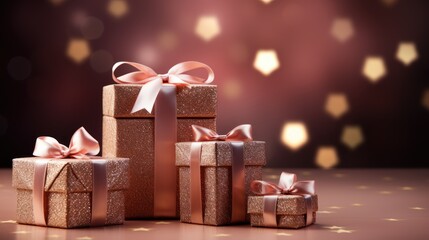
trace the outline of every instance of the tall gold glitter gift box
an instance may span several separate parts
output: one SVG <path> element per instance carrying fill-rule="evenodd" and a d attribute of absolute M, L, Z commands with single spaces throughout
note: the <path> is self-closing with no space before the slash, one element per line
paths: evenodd
<path fill-rule="evenodd" d="M 176 143 L 176 164 L 179 168 L 180 202 L 180 218 L 181 222 L 194 223 L 210 225 L 224 225 L 248 222 L 249 219 L 246 213 L 247 197 L 250 193 L 249 184 L 254 180 L 262 179 L 262 166 L 266 164 L 265 147 L 265 142 L 257 141 L 244 142 L 242 149 L 242 158 L 244 165 L 244 171 L 239 173 L 234 173 L 232 167 L 234 156 L 232 143 L 221 141 L 210 141 L 201 143 L 200 161 L 198 165 L 200 172 L 199 176 L 193 179 L 191 167 L 191 154 L 192 142 Z M 233 204 L 233 191 L 234 179 L 240 174 L 244 174 L 244 186 L 237 186 L 244 189 L 243 203 L 234 210 Z M 196 196 L 196 200 L 201 202 L 199 211 L 195 211 L 193 208 L 192 198 L 195 193 L 195 184 L 199 184 L 201 193 Z M 234 221 L 233 212 L 237 210 L 243 212 L 242 217 Z M 200 218 L 199 222 L 194 220 L 195 213 Z"/>
<path fill-rule="evenodd" d="M 13 174 L 12 183 L 13 187 L 17 189 L 17 223 L 41 225 L 35 222 L 35 212 L 34 200 L 35 168 L 39 161 L 47 161 L 46 175 L 39 178 L 45 182 L 41 187 L 43 198 L 45 198 L 45 209 L 40 210 L 45 214 L 46 221 L 44 225 L 53 227 L 66 228 L 86 227 L 92 225 L 92 210 L 94 206 L 92 202 L 93 193 L 94 189 L 93 172 L 94 165 L 93 160 L 105 160 L 106 187 L 101 186 L 103 190 L 107 190 L 107 202 L 99 202 L 98 205 L 105 206 L 105 221 L 100 222 L 100 225 L 122 224 L 124 221 L 124 192 L 128 186 L 128 159 L 124 158 L 107 158 L 73 159 L 69 158 L 59 159 L 32 157 L 27 158 L 17 158 L 13 160 Z"/>
<path fill-rule="evenodd" d="M 161 200 L 155 201 L 155 191 L 160 190 L 155 188 L 155 142 L 156 114 L 143 110 L 131 113 L 142 85 L 134 84 L 116 84 L 103 87 L 103 127 L 102 152 L 105 157 L 126 157 L 130 159 L 130 187 L 125 196 L 126 205 L 125 216 L 130 219 L 137 218 L 170 217 L 177 218 L 179 214 L 178 201 L 174 201 L 175 209 L 174 213 L 157 213 L 155 203 L 165 204 Z M 215 129 L 216 125 L 217 99 L 217 89 L 215 85 L 206 85 L 192 84 L 187 87 L 181 86 L 176 86 L 177 142 L 192 141 L 191 125 L 196 124 Z M 162 177 L 169 177 L 164 172 L 169 169 L 175 171 L 174 160 L 174 142 L 173 144 L 173 157 L 171 166 L 162 166 L 166 169 L 160 169 L 158 175 Z M 163 200 L 170 199 L 170 197 L 163 197 Z M 176 186 L 176 195 L 179 192 Z M 157 109 L 155 104 L 154 113 Z"/>

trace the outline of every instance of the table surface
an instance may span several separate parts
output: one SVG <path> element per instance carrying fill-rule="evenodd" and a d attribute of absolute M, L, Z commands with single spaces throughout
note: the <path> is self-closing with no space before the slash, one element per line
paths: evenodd
<path fill-rule="evenodd" d="M 181 223 L 177 221 L 153 220 L 126 221 L 124 225 L 77 229 L 61 229 L 15 224 L 16 198 L 15 190 L 11 186 L 11 169 L 1 169 L 0 174 L 0 239 L 126 239 L 208 239 L 256 239 L 260 240 L 281 239 L 353 240 L 386 239 L 392 240 L 396 239 L 429 240 L 429 169 L 370 169 L 342 170 L 291 169 L 287 171 L 296 173 L 299 180 L 316 179 L 316 191 L 319 197 L 319 208 L 316 224 L 298 230 L 286 229 L 258 228 L 245 225 L 217 227 Z M 264 180 L 277 182 L 282 169 L 264 169 Z"/>

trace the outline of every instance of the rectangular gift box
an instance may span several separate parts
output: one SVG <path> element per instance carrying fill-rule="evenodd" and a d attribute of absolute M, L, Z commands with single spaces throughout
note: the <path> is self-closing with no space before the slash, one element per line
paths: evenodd
<path fill-rule="evenodd" d="M 201 155 L 201 177 L 203 212 L 203 224 L 210 225 L 226 225 L 231 224 L 232 206 L 232 172 L 231 167 L 233 156 L 230 142 L 214 141 L 202 142 Z M 176 164 L 179 168 L 180 202 L 180 220 L 183 222 L 191 223 L 191 189 L 190 162 L 191 146 L 192 142 L 184 142 L 180 143 L 176 143 Z M 254 180 L 260 180 L 262 177 L 262 166 L 266 164 L 265 147 L 265 142 L 259 141 L 253 141 L 249 142 L 244 142 L 243 151 L 243 156 L 245 176 L 245 184 L 246 204 L 247 198 L 250 194 L 250 183 Z M 245 213 L 248 207 L 244 205 L 243 209 Z M 246 221 L 242 222 L 248 222 L 248 216 L 246 213 Z"/>
<path fill-rule="evenodd" d="M 154 141 L 155 117 L 153 113 L 148 113 L 145 109 L 131 114 L 132 108 L 142 85 L 130 84 L 115 84 L 103 87 L 103 125 L 102 152 L 103 156 L 112 157 L 125 157 L 130 158 L 130 187 L 125 196 L 126 206 L 125 215 L 127 219 L 140 218 L 148 218 L 159 217 L 154 212 L 154 160 L 155 145 Z M 193 137 L 191 125 L 200 125 L 212 129 L 216 129 L 217 93 L 217 88 L 213 85 L 191 85 L 191 87 L 177 86 L 176 92 L 177 106 L 177 141 L 192 141 Z M 178 218 L 179 214 L 179 206 L 176 205 L 176 214 L 169 216 L 162 215 L 162 217 Z M 178 197 L 178 186 L 176 191 Z M 156 105 L 154 111 L 156 111 Z"/>
<path fill-rule="evenodd" d="M 52 227 L 67 228 L 86 227 L 91 225 L 91 221 L 93 181 L 93 164 L 91 160 L 85 159 L 53 159 L 48 161 L 44 188 L 47 205 L 46 225 Z M 106 160 L 107 192 L 107 217 L 104 225 L 123 224 L 125 208 L 124 201 L 124 192 L 128 187 L 129 180 L 128 175 L 129 166 L 127 158 L 96 158 Z M 35 165 L 37 161 L 46 159 L 47 158 L 30 157 L 26 158 L 19 158 L 13 159 L 13 172 L 12 183 L 13 187 L 17 189 L 17 222 L 24 224 L 35 224 L 35 220 L 33 212 L 33 185 L 34 181 Z"/>
<path fill-rule="evenodd" d="M 307 210 L 305 200 L 303 196 L 297 195 L 278 195 L 276 215 L 277 219 L 277 228 L 301 228 L 306 226 L 306 216 Z M 250 218 L 251 226 L 265 227 L 264 222 L 263 216 L 264 208 L 264 196 L 249 196 L 248 201 L 248 213 L 250 214 Z M 311 200 L 313 219 L 312 223 L 316 222 L 316 212 L 318 209 L 318 200 L 317 195 L 312 195 Z"/>

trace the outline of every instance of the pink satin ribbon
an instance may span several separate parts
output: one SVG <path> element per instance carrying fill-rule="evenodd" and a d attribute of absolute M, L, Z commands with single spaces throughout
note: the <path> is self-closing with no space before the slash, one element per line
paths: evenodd
<path fill-rule="evenodd" d="M 191 222 L 202 224 L 204 223 L 203 214 L 204 216 L 202 199 L 201 172 L 201 157 L 202 141 L 228 141 L 231 143 L 232 153 L 232 162 L 231 166 L 232 170 L 232 208 L 231 223 L 242 222 L 246 221 L 246 204 L 247 206 L 245 191 L 245 177 L 243 151 L 244 142 L 252 141 L 251 125 L 245 124 L 235 128 L 225 135 L 220 135 L 209 129 L 196 125 L 192 125 L 194 136 L 194 142 L 192 142 L 191 147 L 190 171 L 191 177 Z"/>
<path fill-rule="evenodd" d="M 125 84 L 143 84 L 134 105 L 132 109 L 132 113 L 145 109 L 150 113 L 151 113 L 156 100 L 157 96 L 160 91 L 162 86 L 167 83 L 175 85 L 183 85 L 188 86 L 191 84 L 206 84 L 211 83 L 214 79 L 214 72 L 209 66 L 203 63 L 194 61 L 188 61 L 177 64 L 170 68 L 166 74 L 157 74 L 154 70 L 147 66 L 138 63 L 122 61 L 115 63 L 112 69 L 112 77 L 115 82 Z M 118 77 L 115 76 L 115 70 L 122 65 L 129 65 L 137 69 L 138 71 L 131 72 Z M 193 75 L 185 74 L 187 72 L 196 69 L 205 69 L 208 73 L 207 79 L 201 78 Z"/>
<path fill-rule="evenodd" d="M 165 74 L 157 74 L 154 70 L 147 66 L 133 62 L 119 62 L 115 64 L 112 69 L 112 77 L 115 82 L 125 84 L 141 84 L 142 86 L 132 109 L 131 113 L 144 109 L 151 113 L 155 104 L 155 123 L 154 140 L 155 144 L 154 163 L 154 216 L 163 217 L 171 217 L 176 216 L 176 184 L 175 149 L 175 144 L 177 141 L 177 117 L 176 86 L 190 86 L 193 84 L 206 84 L 211 83 L 214 79 L 214 74 L 212 69 L 207 65 L 203 63 L 194 61 L 187 61 L 175 65 Z M 139 70 L 117 77 L 115 74 L 116 69 L 123 65 L 129 65 Z M 198 69 L 205 69 L 208 73 L 207 78 L 202 78 L 184 73 Z"/>
<path fill-rule="evenodd" d="M 55 139 L 51 137 L 43 136 L 37 138 L 33 155 L 39 157 L 49 159 L 36 159 L 34 170 L 33 191 L 33 212 L 35 224 L 45 226 L 47 225 L 47 200 L 45 194 L 45 183 L 46 179 L 48 162 L 54 159 L 70 158 L 83 159 L 88 159 L 92 162 L 93 168 L 93 180 L 92 203 L 92 207 L 91 226 L 99 226 L 105 224 L 107 216 L 107 181 L 106 160 L 100 159 L 90 159 L 89 155 L 97 155 L 100 149 L 98 141 L 91 136 L 82 126 L 73 135 L 70 142 L 69 147 L 61 144 Z"/>
<path fill-rule="evenodd" d="M 310 225 L 313 221 L 313 210 L 311 198 L 315 193 L 315 181 L 297 181 L 297 177 L 296 174 L 282 172 L 278 185 L 264 181 L 256 180 L 251 183 L 251 189 L 254 194 L 264 196 L 264 208 L 263 217 L 265 226 L 273 227 L 277 227 L 277 221 L 276 212 L 278 196 L 283 195 L 300 195 L 304 197 L 306 205 L 306 225 Z"/>

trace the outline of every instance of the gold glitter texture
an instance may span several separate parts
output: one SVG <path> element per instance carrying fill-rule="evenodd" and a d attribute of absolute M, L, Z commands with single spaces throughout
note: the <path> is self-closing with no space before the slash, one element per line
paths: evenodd
<path fill-rule="evenodd" d="M 306 226 L 306 206 L 305 201 L 303 196 L 295 195 L 279 195 L 277 203 L 277 228 L 301 228 Z M 251 224 L 253 226 L 264 227 L 263 215 L 264 207 L 263 196 L 250 196 L 248 200 L 248 213 L 250 214 Z M 313 209 L 313 224 L 316 219 L 316 212 L 318 209 L 318 200 L 317 195 L 313 195 L 311 200 Z"/>
<path fill-rule="evenodd" d="M 231 203 L 232 191 L 231 185 L 232 183 L 231 169 L 232 155 L 232 149 L 229 142 L 205 142 L 202 144 L 201 161 L 201 173 L 203 212 L 203 222 L 207 225 L 226 225 L 231 224 L 232 202 Z M 190 186 L 191 182 L 190 173 L 190 142 L 184 142 L 182 143 L 176 143 L 176 164 L 179 168 L 180 204 L 180 221 L 191 223 L 190 194 Z M 266 164 L 265 147 L 265 142 L 257 141 L 244 143 L 243 154 L 245 169 L 245 188 L 246 196 L 250 196 L 250 183 L 254 180 L 258 180 L 262 179 L 262 166 Z M 248 223 L 248 215 L 246 220 Z M 242 207 L 247 208 L 247 206 Z"/>
<path fill-rule="evenodd" d="M 47 200 L 47 207 L 48 211 L 47 220 L 47 225 L 53 227 L 68 228 L 85 227 L 90 226 L 91 220 L 91 194 L 93 186 L 92 167 L 92 162 L 87 160 L 65 159 L 55 159 L 48 162 L 45 189 Z M 127 158 L 107 158 L 107 181 L 108 197 L 106 225 L 121 224 L 124 222 L 124 190 L 128 188 L 129 180 L 128 175 L 129 167 Z M 25 224 L 34 224 L 33 207 L 33 196 L 32 192 L 34 172 L 34 164 L 39 158 L 29 157 L 31 158 L 19 158 L 13 160 L 13 172 L 12 183 L 13 187 L 17 189 L 17 222 Z"/>
<path fill-rule="evenodd" d="M 125 196 L 125 215 L 127 219 L 146 218 L 154 218 L 154 197 L 154 126 L 155 122 L 154 115 L 149 113 L 145 110 L 130 114 L 132 107 L 142 85 L 122 84 L 117 84 L 104 87 L 103 92 L 103 127 L 102 150 L 103 156 L 115 157 L 126 157 L 130 159 L 130 187 Z M 216 86 L 210 85 L 193 85 L 192 88 L 180 87 L 177 88 L 177 142 L 192 141 L 193 138 L 191 124 L 199 125 L 211 129 L 216 129 L 216 121 L 217 97 Z M 176 215 L 170 217 L 179 217 L 178 211 Z"/>

